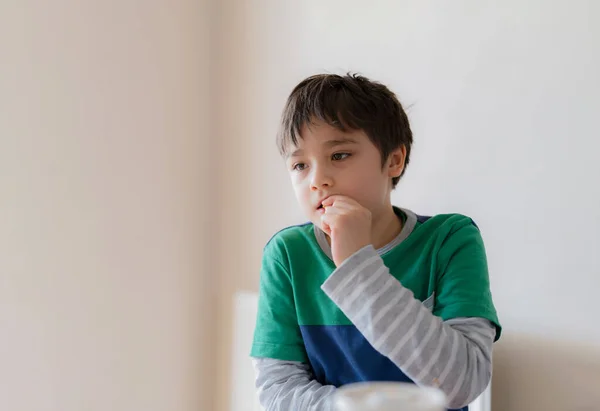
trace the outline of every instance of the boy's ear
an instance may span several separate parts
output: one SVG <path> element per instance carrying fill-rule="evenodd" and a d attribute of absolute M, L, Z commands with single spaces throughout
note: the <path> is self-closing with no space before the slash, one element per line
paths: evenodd
<path fill-rule="evenodd" d="M 406 152 L 406 148 L 403 144 L 402 146 L 393 151 L 388 158 L 388 176 L 393 178 L 395 177 L 399 177 L 404 169 L 405 164 Z"/>

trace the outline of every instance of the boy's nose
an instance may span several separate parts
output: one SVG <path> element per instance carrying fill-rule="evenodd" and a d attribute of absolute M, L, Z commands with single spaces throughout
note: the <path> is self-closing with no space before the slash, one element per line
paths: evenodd
<path fill-rule="evenodd" d="M 331 187 L 333 183 L 331 176 L 323 170 L 315 170 L 312 177 L 311 184 L 311 190 L 316 191 L 325 188 Z"/>

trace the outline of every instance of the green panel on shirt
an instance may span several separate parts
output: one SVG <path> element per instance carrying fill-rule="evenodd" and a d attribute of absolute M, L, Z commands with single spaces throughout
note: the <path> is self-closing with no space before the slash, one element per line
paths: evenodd
<path fill-rule="evenodd" d="M 323 283 L 336 267 L 317 242 L 312 224 L 286 228 L 274 236 L 264 249 L 261 273 L 258 315 L 251 356 L 264 357 L 301 361 L 307 360 L 300 328 L 305 325 L 352 325 L 349 320 L 320 288 Z M 492 300 L 484 245 L 479 230 L 470 218 L 456 214 L 435 216 L 417 224 L 407 238 L 381 256 L 391 274 L 405 287 L 411 290 L 416 298 L 423 301 L 435 293 L 433 313 L 445 320 L 458 317 L 481 317 L 490 320 L 497 327 L 496 340 L 500 335 L 501 329 Z"/>

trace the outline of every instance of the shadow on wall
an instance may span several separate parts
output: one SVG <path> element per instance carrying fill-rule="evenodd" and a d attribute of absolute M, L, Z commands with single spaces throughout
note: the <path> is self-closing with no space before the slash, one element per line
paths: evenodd
<path fill-rule="evenodd" d="M 492 392 L 492 410 L 511 411 L 600 411 L 600 347 L 587 347 L 576 344 L 518 334 L 507 334 L 494 347 L 494 372 Z"/>

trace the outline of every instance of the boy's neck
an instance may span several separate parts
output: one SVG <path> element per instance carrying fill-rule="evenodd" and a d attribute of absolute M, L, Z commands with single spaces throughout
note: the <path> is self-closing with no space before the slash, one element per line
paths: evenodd
<path fill-rule="evenodd" d="M 401 220 L 394 210 L 392 205 L 390 203 L 372 222 L 372 243 L 375 249 L 381 248 L 388 244 L 396 238 L 402 229 L 402 224 Z"/>

